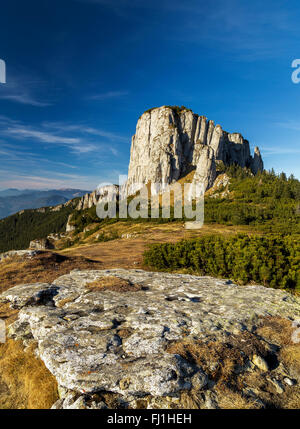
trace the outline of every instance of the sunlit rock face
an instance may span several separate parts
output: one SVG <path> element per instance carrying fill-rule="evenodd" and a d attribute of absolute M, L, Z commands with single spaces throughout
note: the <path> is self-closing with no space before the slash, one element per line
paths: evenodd
<path fill-rule="evenodd" d="M 80 199 L 76 208 L 77 210 L 81 210 L 88 209 L 96 205 L 100 202 L 103 202 L 112 201 L 116 200 L 119 192 L 119 187 L 116 185 L 111 185 L 107 184 L 109 185 L 99 186 L 95 191 L 86 194 Z"/>
<path fill-rule="evenodd" d="M 128 408 L 138 408 L 142 399 L 148 408 L 185 408 L 180 395 L 197 393 L 197 398 L 202 401 L 201 396 L 215 394 L 214 383 L 209 383 L 217 357 L 212 355 L 210 365 L 204 370 L 201 364 L 177 353 L 177 349 L 169 349 L 176 342 L 200 342 L 204 344 L 217 342 L 225 344 L 236 338 L 235 347 L 243 346 L 244 336 L 249 339 L 255 332 L 260 323 L 273 317 L 288 320 L 300 320 L 300 299 L 284 291 L 256 285 L 238 286 L 230 281 L 199 276 L 153 272 L 138 270 L 111 269 L 113 270 L 74 271 L 57 279 L 52 283 L 36 283 L 16 286 L 0 294 L 0 303 L 10 303 L 13 308 L 19 309 L 18 319 L 8 327 L 8 336 L 37 346 L 36 352 L 56 379 L 59 387 L 60 399 L 53 408 L 105 408 L 99 397 L 96 403 L 85 402 L 93 399 L 93 393 L 100 392 L 115 395 L 116 400 Z M 245 375 L 254 367 L 262 372 L 264 378 L 282 379 L 288 375 L 285 370 L 268 368 L 262 356 L 253 356 L 253 347 L 245 349 L 243 366 L 237 370 Z M 88 286 L 96 281 L 99 287 L 104 284 L 106 279 L 131 285 L 128 289 L 92 289 Z M 271 345 L 262 338 L 256 336 L 261 353 Z M 209 407 L 205 401 L 196 405 L 201 408 Z M 298 373 L 289 378 L 300 377 Z"/>
<path fill-rule="evenodd" d="M 127 194 L 134 194 L 144 183 L 159 183 L 162 190 L 186 174 L 192 169 L 196 169 L 195 181 L 204 183 L 205 190 L 209 189 L 212 185 L 216 176 L 216 161 L 222 161 L 226 165 L 236 164 L 250 169 L 255 174 L 263 169 L 263 162 L 258 148 L 255 149 L 254 158 L 250 154 L 249 142 L 239 133 L 229 133 L 223 130 L 220 125 L 215 125 L 213 121 L 208 121 L 206 117 L 195 114 L 190 110 L 184 108 L 180 109 L 167 106 L 163 106 L 146 112 L 139 118 L 134 136 L 132 140 L 127 186 Z"/>

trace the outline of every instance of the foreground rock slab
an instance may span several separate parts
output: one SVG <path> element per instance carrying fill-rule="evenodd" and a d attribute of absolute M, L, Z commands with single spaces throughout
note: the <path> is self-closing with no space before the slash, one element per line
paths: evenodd
<path fill-rule="evenodd" d="M 238 286 L 229 281 L 197 276 L 147 272 L 140 270 L 112 270 L 74 271 L 55 280 L 53 284 L 39 283 L 16 286 L 0 295 L 0 302 L 10 302 L 13 307 L 20 309 L 18 320 L 9 327 L 9 336 L 28 342 L 37 341 L 37 353 L 57 379 L 62 395 L 56 408 L 85 408 L 83 395 L 105 392 L 116 394 L 127 404 L 137 407 L 137 400 L 150 396 L 175 404 L 180 394 L 195 388 L 202 389 L 210 382 L 200 366 L 190 362 L 178 354 L 168 353 L 167 348 L 170 343 L 183 340 L 224 341 L 229 337 L 246 331 L 252 332 L 258 319 L 267 316 L 276 316 L 296 320 L 300 318 L 300 300 L 285 292 L 260 286 Z M 133 291 L 120 292 L 107 289 L 90 289 L 87 284 L 112 276 L 140 286 Z M 90 408 L 104 408 L 103 402 L 91 403 Z M 162 402 L 162 407 L 166 406 L 166 402 Z"/>

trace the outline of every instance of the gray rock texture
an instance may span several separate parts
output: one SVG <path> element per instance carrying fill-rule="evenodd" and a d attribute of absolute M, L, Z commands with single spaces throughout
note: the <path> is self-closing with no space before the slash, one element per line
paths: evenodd
<path fill-rule="evenodd" d="M 205 190 L 212 186 L 215 176 L 215 161 L 223 161 L 225 165 L 235 164 L 250 168 L 254 174 L 263 169 L 263 163 L 257 147 L 253 158 L 250 154 L 249 142 L 239 133 L 229 133 L 223 130 L 220 125 L 215 125 L 213 121 L 208 121 L 206 117 L 198 115 L 187 109 L 176 109 L 167 106 L 163 106 L 144 113 L 138 121 L 135 134 L 132 140 L 127 186 L 127 194 L 134 194 L 144 183 L 160 183 L 162 189 L 177 180 L 185 174 L 189 172 L 191 168 L 196 168 L 195 182 L 201 180 L 205 185 Z"/>
<path fill-rule="evenodd" d="M 66 231 L 67 233 L 69 232 L 73 232 L 76 228 L 72 223 L 72 216 L 74 215 L 70 214 L 67 221 L 66 227 Z"/>
<path fill-rule="evenodd" d="M 187 275 L 146 272 L 141 270 L 115 270 L 74 271 L 57 279 L 51 284 L 40 283 L 16 286 L 0 295 L 0 302 L 10 302 L 13 307 L 20 309 L 18 320 L 9 326 L 9 335 L 14 338 L 37 342 L 37 353 L 56 378 L 64 397 L 53 407 L 58 408 L 68 408 L 78 400 L 74 407 L 87 407 L 80 396 L 104 391 L 115 394 L 135 407 L 139 398 L 150 396 L 160 401 L 177 401 L 179 393 L 193 389 L 203 389 L 208 383 L 208 379 L 202 368 L 187 361 L 179 355 L 169 353 L 165 350 L 171 342 L 186 339 L 206 341 L 222 340 L 245 331 L 251 331 L 260 316 L 278 316 L 294 320 L 300 318 L 300 300 L 282 291 L 256 286 L 238 286 L 230 281 Z M 91 290 L 85 285 L 107 276 L 113 276 L 141 286 L 137 291 L 123 293 L 107 290 Z M 254 358 L 254 364 L 267 370 L 259 356 Z M 74 402 L 65 399 L 71 392 L 75 395 Z M 166 403 L 159 403 L 163 408 Z"/>
<path fill-rule="evenodd" d="M 102 202 L 113 201 L 117 199 L 119 188 L 117 185 L 104 185 L 106 186 L 101 186 L 91 193 L 88 193 L 83 196 L 79 201 L 76 207 L 77 210 L 81 210 L 91 208 L 91 207 L 96 205 L 100 202 Z"/>
<path fill-rule="evenodd" d="M 248 168 L 255 174 L 263 170 L 263 162 L 258 148 L 256 146 L 253 158 L 250 154 L 249 142 L 239 133 L 229 133 L 204 116 L 200 116 L 185 108 L 179 109 L 168 106 L 164 106 L 157 108 L 151 109 L 143 114 L 138 120 L 135 134 L 132 139 L 127 182 L 120 188 L 116 185 L 99 186 L 95 191 L 82 196 L 75 209 L 80 210 L 90 208 L 103 201 L 111 201 L 124 198 L 129 195 L 133 195 L 146 184 L 152 183 L 151 189 L 152 195 L 168 190 L 168 186 L 191 171 L 195 170 L 193 183 L 203 185 L 204 191 L 212 187 L 217 176 L 217 164 L 220 160 L 226 165 L 236 164 Z"/>
<path fill-rule="evenodd" d="M 47 238 L 41 238 L 43 239 L 38 239 L 30 241 L 29 248 L 31 250 L 40 250 L 53 249 L 54 247 L 53 243 Z"/>
<path fill-rule="evenodd" d="M 12 251 L 5 252 L 0 254 L 0 262 L 5 260 L 6 259 L 16 257 L 32 258 L 33 257 L 37 254 L 41 253 L 40 251 L 36 250 L 10 250 Z"/>

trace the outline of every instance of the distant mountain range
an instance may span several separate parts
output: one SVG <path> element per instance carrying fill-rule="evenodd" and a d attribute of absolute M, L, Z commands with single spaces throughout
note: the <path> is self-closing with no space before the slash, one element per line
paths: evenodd
<path fill-rule="evenodd" d="M 85 190 L 66 188 L 67 189 L 39 190 L 30 189 L 22 190 L 12 188 L 8 189 L 0 190 L 0 219 L 4 218 L 21 210 L 26 209 L 31 209 L 62 204 L 74 198 L 83 196 L 90 191 Z"/>

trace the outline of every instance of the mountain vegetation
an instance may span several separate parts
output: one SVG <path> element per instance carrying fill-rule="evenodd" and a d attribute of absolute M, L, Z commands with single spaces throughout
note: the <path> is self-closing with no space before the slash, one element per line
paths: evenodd
<path fill-rule="evenodd" d="M 225 171 L 230 178 L 229 193 L 227 197 L 211 198 L 206 198 L 205 203 L 205 223 L 216 223 L 230 225 L 250 225 L 260 229 L 266 232 L 272 232 L 289 234 L 294 233 L 300 233 L 300 182 L 291 175 L 288 179 L 284 173 L 277 175 L 272 171 L 269 172 L 265 171 L 254 176 L 248 171 L 236 166 L 231 166 L 227 168 L 221 166 L 220 171 Z M 219 188 L 218 193 L 223 192 Z"/>
<path fill-rule="evenodd" d="M 149 266 L 159 270 L 186 270 L 192 273 L 198 273 L 202 275 L 209 275 L 217 277 L 230 278 L 242 284 L 252 282 L 270 287 L 300 291 L 300 242 L 292 236 L 258 236 L 238 235 L 231 237 L 227 237 L 215 235 L 211 235 L 191 240 L 185 240 L 175 243 L 153 244 L 145 254 L 144 262 Z"/>
<path fill-rule="evenodd" d="M 220 277 L 230 278 L 243 284 L 253 282 L 272 287 L 300 291 L 300 182 L 291 175 L 288 179 L 285 174 L 276 175 L 274 171 L 258 173 L 255 177 L 248 171 L 236 166 L 225 167 L 221 165 L 218 169 L 230 177 L 230 183 L 227 196 L 215 198 L 209 197 L 205 198 L 205 223 L 215 223 L 227 225 L 248 225 L 251 229 L 263 232 L 263 236 L 238 235 L 234 237 L 210 236 L 192 240 L 185 240 L 175 244 L 154 244 L 145 254 L 144 261 L 146 265 L 159 270 L 185 270 Z M 222 194 L 223 189 L 218 189 L 218 195 Z"/>
<path fill-rule="evenodd" d="M 30 241 L 35 239 L 44 238 L 51 233 L 65 232 L 68 215 L 73 212 L 72 204 L 61 208 L 60 210 L 54 211 L 49 208 L 45 208 L 41 210 L 26 210 L 20 213 L 15 214 L 4 219 L 0 220 L 0 252 L 4 252 L 10 250 L 26 249 L 29 245 Z"/>
<path fill-rule="evenodd" d="M 288 179 L 284 173 L 277 175 L 272 171 L 265 171 L 254 176 L 250 171 L 234 165 L 227 167 L 219 165 L 219 173 L 225 172 L 230 178 L 227 196 L 219 197 L 226 188 L 218 189 L 217 195 L 210 195 L 205 198 L 205 224 L 215 223 L 227 225 L 246 225 L 268 233 L 300 234 L 300 181 L 291 176 Z M 85 227 L 92 223 L 104 224 L 118 222 L 118 207 L 116 219 L 99 219 L 96 213 L 96 207 L 94 206 L 89 209 L 74 212 L 72 221 L 77 232 L 81 232 Z M 150 219 L 150 205 L 149 208 L 149 218 L 145 219 L 122 219 L 122 221 L 133 222 L 155 222 L 159 223 L 174 222 L 182 222 L 185 218 L 178 219 L 174 218 L 174 210 L 171 206 L 170 218 L 162 218 L 162 208 L 160 208 L 160 217 L 156 219 Z"/>

